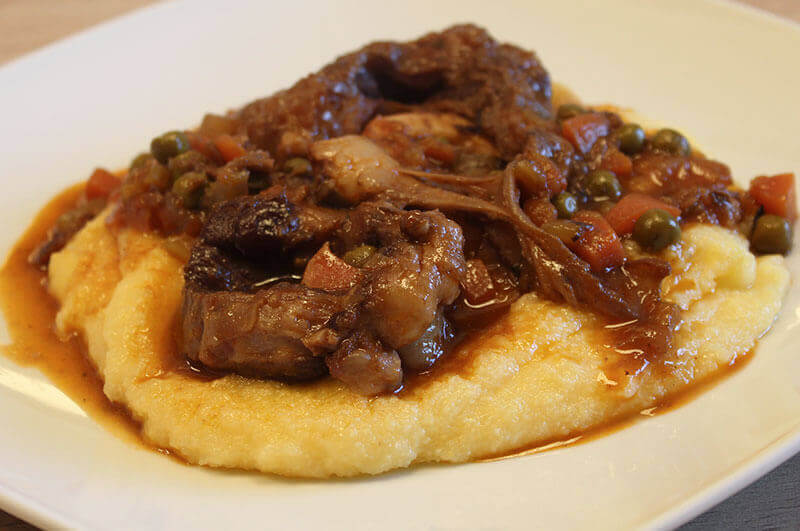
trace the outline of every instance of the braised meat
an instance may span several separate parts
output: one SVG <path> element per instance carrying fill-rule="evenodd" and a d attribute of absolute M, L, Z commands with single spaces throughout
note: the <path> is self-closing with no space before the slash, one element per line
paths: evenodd
<path fill-rule="evenodd" d="M 446 334 L 442 308 L 456 300 L 464 265 L 461 227 L 438 212 L 405 211 L 388 204 L 364 202 L 341 218 L 314 206 L 291 203 L 285 196 L 267 192 L 254 196 L 244 196 L 218 205 L 210 211 L 206 226 L 187 264 L 180 344 L 191 360 L 208 368 L 287 380 L 301 380 L 320 376 L 328 367 L 334 376 L 367 394 L 390 392 L 402 384 L 402 360 L 416 369 L 439 358 L 450 336 Z M 306 263 L 301 283 L 285 281 L 301 246 L 321 236 L 329 239 L 336 248 L 351 251 L 368 248 L 352 266 L 332 253 L 328 242 Z"/>
<path fill-rule="evenodd" d="M 320 376 L 326 372 L 324 358 L 315 356 L 302 342 L 310 330 L 323 326 L 341 307 L 340 297 L 292 283 L 280 282 L 270 287 L 249 293 L 240 291 L 205 291 L 195 286 L 187 286 L 183 300 L 181 336 L 183 340 L 183 347 L 191 359 L 213 369 L 234 371 L 246 375 L 287 380 L 304 380 Z"/>
<path fill-rule="evenodd" d="M 346 55 L 288 89 L 246 106 L 240 114 L 241 125 L 254 144 L 282 158 L 305 155 L 314 141 L 362 132 L 368 121 L 385 107 L 410 107 L 457 114 L 470 120 L 482 130 L 505 156 L 512 157 L 523 148 L 530 130 L 551 118 L 551 92 L 549 76 L 535 55 L 510 45 L 499 44 L 482 29 L 469 25 L 462 25 L 406 43 L 381 42 L 369 45 L 354 53 Z"/>

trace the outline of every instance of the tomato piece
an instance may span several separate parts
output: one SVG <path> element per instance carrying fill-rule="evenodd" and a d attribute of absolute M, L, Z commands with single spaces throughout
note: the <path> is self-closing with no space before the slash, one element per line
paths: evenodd
<path fill-rule="evenodd" d="M 349 265 L 331 251 L 327 241 L 309 261 L 304 272 L 301 283 L 311 288 L 333 291 L 345 290 L 353 286 L 361 276 L 359 269 Z"/>
<path fill-rule="evenodd" d="M 217 136 L 214 140 L 214 144 L 227 163 L 245 154 L 246 150 L 242 147 L 238 141 L 230 135 L 225 134 Z"/>
<path fill-rule="evenodd" d="M 677 219 L 681 213 L 680 209 L 651 196 L 638 193 L 630 193 L 625 196 L 604 215 L 606 219 L 617 234 L 622 235 L 631 233 L 638 218 L 648 210 L 655 208 L 662 209 Z"/>
<path fill-rule="evenodd" d="M 615 175 L 623 177 L 629 176 L 632 172 L 633 166 L 632 160 L 626 155 L 617 149 L 613 148 L 608 150 L 601 160 L 600 168 L 606 170 L 613 172 Z"/>
<path fill-rule="evenodd" d="M 104 169 L 98 168 L 92 173 L 87 182 L 85 190 L 87 199 L 106 198 L 121 185 L 121 179 Z"/>
<path fill-rule="evenodd" d="M 584 233 L 580 237 L 570 248 L 581 258 L 587 262 L 593 271 L 603 271 L 623 264 L 625 258 L 623 246 L 617 234 L 603 216 L 596 212 L 590 211 L 579 211 L 572 220 L 591 225 L 592 229 Z"/>
<path fill-rule="evenodd" d="M 600 138 L 608 135 L 609 129 L 609 124 L 608 120 L 604 115 L 595 113 L 587 113 L 578 115 L 562 122 L 562 135 L 570 141 L 577 149 L 583 153 L 588 153 L 596 141 Z"/>
<path fill-rule="evenodd" d="M 188 137 L 191 149 L 200 153 L 211 160 L 218 161 L 220 160 L 220 154 L 212 141 L 207 137 L 205 135 L 193 132 L 187 132 L 187 138 Z"/>
<path fill-rule="evenodd" d="M 796 193 L 793 172 L 771 176 L 759 176 L 751 181 L 749 193 L 757 202 L 763 206 L 766 213 L 783 217 L 793 223 L 797 217 Z"/>

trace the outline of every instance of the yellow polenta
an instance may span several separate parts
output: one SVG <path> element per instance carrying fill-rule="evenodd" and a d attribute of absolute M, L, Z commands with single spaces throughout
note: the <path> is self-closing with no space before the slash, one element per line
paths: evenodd
<path fill-rule="evenodd" d="M 522 297 L 512 308 L 500 333 L 470 344 L 472 361 L 468 371 L 446 373 L 432 382 L 402 394 L 365 399 L 331 378 L 300 386 L 231 376 L 207 382 L 169 369 L 176 355 L 172 334 L 181 300 L 183 263 L 165 250 L 163 239 L 130 231 L 112 235 L 101 216 L 86 226 L 63 251 L 53 256 L 49 266 L 50 291 L 62 304 L 56 323 L 61 334 L 80 333 L 105 382 L 104 391 L 111 400 L 124 404 L 142 424 L 144 436 L 154 444 L 175 450 L 193 464 L 258 470 L 289 476 L 322 477 L 373 474 L 421 462 L 459 462 L 573 434 L 647 407 L 724 367 L 733 357 L 749 351 L 775 318 L 788 285 L 788 273 L 780 256 L 753 257 L 744 239 L 719 227 L 697 225 L 685 229 L 682 243 L 665 252 L 675 271 L 662 285 L 664 297 L 682 306 L 684 322 L 676 337 L 682 373 L 647 370 L 637 378 L 613 381 L 604 372 L 609 352 L 596 344 L 597 318 L 588 313 L 542 300 L 532 293 Z"/>

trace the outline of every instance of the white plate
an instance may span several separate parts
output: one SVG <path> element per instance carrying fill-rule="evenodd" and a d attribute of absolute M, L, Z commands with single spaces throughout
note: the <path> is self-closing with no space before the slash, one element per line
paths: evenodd
<path fill-rule="evenodd" d="M 800 116 L 800 30 L 790 24 L 737 6 L 708 1 L 541 2 L 466 0 L 439 2 L 411 0 L 399 4 L 295 1 L 278 3 L 180 2 L 156 6 L 80 34 L 0 69 L 0 171 L 4 187 L 0 203 L 0 248 L 7 250 L 46 199 L 63 186 L 86 177 L 94 166 L 121 167 L 157 133 L 176 126 L 196 124 L 206 109 L 220 111 L 281 88 L 340 54 L 376 38 L 407 38 L 460 21 L 474 21 L 487 27 L 497 38 L 537 50 L 554 79 L 565 83 L 590 102 L 617 102 L 690 133 L 707 152 L 729 163 L 738 177 L 800 169 L 796 123 Z M 0 360 L 0 506 L 40 525 L 94 528 L 234 528 L 241 525 L 282 528 L 480 528 L 676 526 L 750 482 L 800 449 L 800 290 L 795 279 L 781 317 L 746 368 L 683 407 L 586 444 L 501 462 L 419 468 L 369 479 L 327 482 L 281 480 L 266 476 L 189 467 L 125 443 L 104 431 L 37 373 Z M 800 252 L 789 259 L 795 275 L 800 271 Z"/>

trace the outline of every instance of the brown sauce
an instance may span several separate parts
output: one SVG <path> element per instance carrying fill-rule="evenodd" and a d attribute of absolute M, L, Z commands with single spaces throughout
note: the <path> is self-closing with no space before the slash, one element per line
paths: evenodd
<path fill-rule="evenodd" d="M 17 364 L 38 369 L 92 418 L 116 435 L 129 442 L 141 443 L 140 427 L 123 406 L 111 403 L 102 391 L 103 383 L 94 366 L 85 354 L 85 347 L 79 337 L 71 337 L 65 340 L 60 339 L 55 330 L 55 319 L 58 308 L 57 302 L 48 294 L 46 287 L 46 273 L 28 264 L 28 256 L 45 237 L 48 230 L 59 216 L 74 206 L 83 189 L 83 183 L 65 190 L 46 205 L 11 251 L 0 272 L 0 306 L 7 324 L 11 343 L 2 347 L 2 352 Z"/>
<path fill-rule="evenodd" d="M 85 346 L 79 337 L 59 338 L 54 327 L 58 304 L 46 290 L 46 272 L 30 265 L 27 260 L 30 253 L 45 237 L 47 232 L 59 216 L 74 206 L 83 189 L 82 183 L 67 189 L 49 202 L 35 218 L 32 224 L 13 248 L 0 272 L 0 305 L 8 326 L 11 344 L 2 347 L 2 352 L 19 365 L 36 368 L 76 403 L 93 419 L 124 440 L 145 446 L 176 458 L 176 453 L 160 448 L 154 448 L 142 439 L 140 426 L 124 406 L 112 403 L 103 392 L 103 382 L 85 351 Z M 731 362 L 731 370 L 722 371 L 700 382 L 695 382 L 685 390 L 636 415 L 613 419 L 603 425 L 578 433 L 478 459 L 488 461 L 538 453 L 543 451 L 593 440 L 628 426 L 643 416 L 653 416 L 679 407 L 747 364 L 752 357 L 752 352 Z M 400 397 L 411 395 L 446 374 L 468 375 L 481 343 L 487 336 L 514 335 L 514 327 L 506 313 L 476 333 L 466 335 L 452 352 L 426 372 L 408 375 L 405 386 L 399 393 Z M 173 369 L 177 372 L 209 380 L 222 376 L 184 363 Z M 627 374 L 638 367 L 637 361 L 631 360 L 632 365 L 620 364 L 618 369 Z"/>
<path fill-rule="evenodd" d="M 612 419 L 592 428 L 543 442 L 539 441 L 533 444 L 476 459 L 480 462 L 490 462 L 510 458 L 531 455 L 558 448 L 590 442 L 606 436 L 628 427 L 645 418 L 668 413 L 690 402 L 698 396 L 748 365 L 754 356 L 754 350 L 742 355 L 738 356 L 732 360 L 727 369 L 718 371 L 703 380 L 692 382 L 689 386 L 674 394 L 663 399 L 655 405 L 644 409 L 636 413 Z"/>
<path fill-rule="evenodd" d="M 481 351 L 480 346 L 487 337 L 506 336 L 513 336 L 514 332 L 513 325 L 507 312 L 499 316 L 495 316 L 486 324 L 463 335 L 447 354 L 437 361 L 430 369 L 420 372 L 405 372 L 403 387 L 396 393 L 401 397 L 410 396 L 422 390 L 445 375 L 456 374 L 467 378 L 472 370 L 473 362 Z"/>

